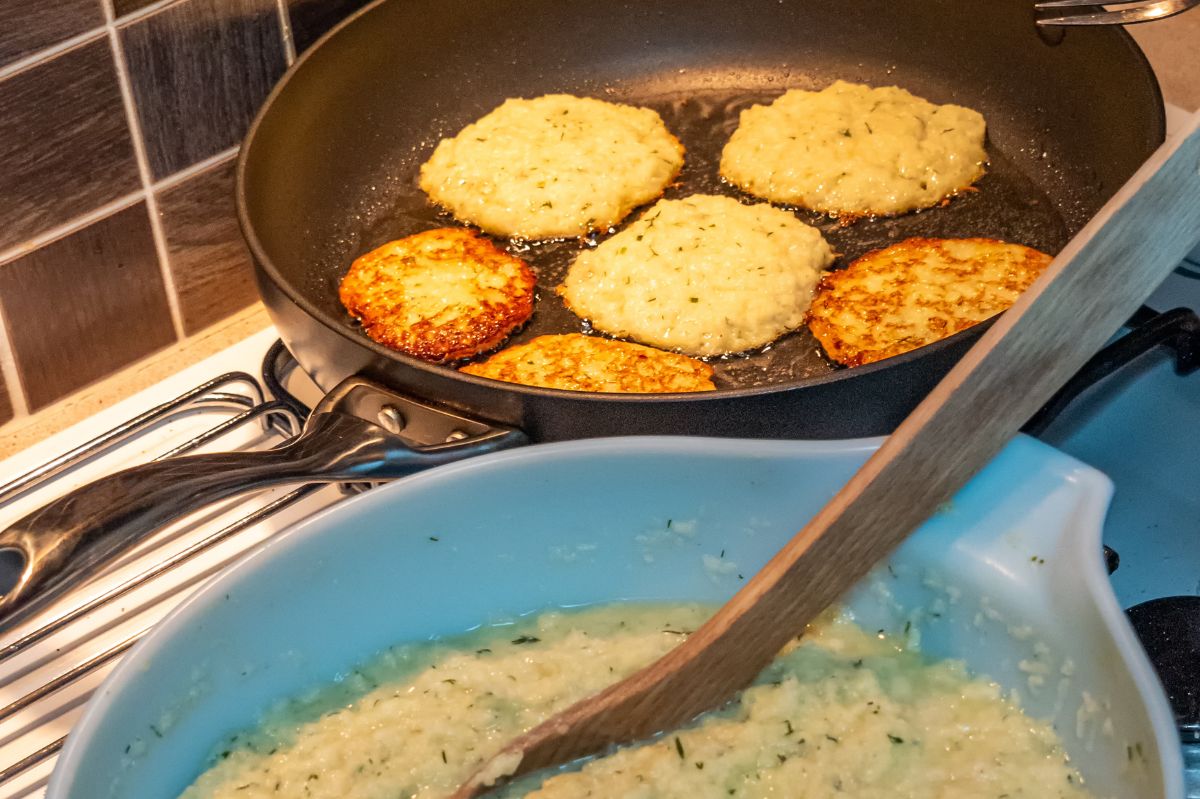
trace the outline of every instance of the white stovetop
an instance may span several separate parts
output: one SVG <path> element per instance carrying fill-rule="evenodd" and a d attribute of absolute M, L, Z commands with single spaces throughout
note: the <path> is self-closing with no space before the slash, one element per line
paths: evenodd
<path fill-rule="evenodd" d="M 326 487 L 230 538 L 175 569 L 98 610 L 0 664 L 0 708 L 6 708 L 40 686 L 149 627 L 220 568 L 291 523 L 343 497 L 336 487 Z M 257 378 L 262 357 L 278 336 L 273 328 L 265 330 L 84 421 L 0 463 L 0 475 L 8 481 L 118 425 L 227 371 L 245 371 Z M 0 647 L 15 641 L 24 633 L 115 586 L 288 492 L 279 488 L 244 499 L 231 500 L 191 516 L 170 527 L 34 619 L 0 635 Z M 144 462 L 231 417 L 234 412 L 209 410 L 176 417 L 108 454 L 65 474 L 43 487 L 0 507 L 0 529 L 68 489 L 122 467 Z M 112 666 L 107 665 L 0 721 L 0 771 L 68 733 L 88 697 Z M 1 799 L 41 797 L 54 757 L 0 786 Z M 209 449 L 262 448 L 279 442 L 280 437 L 252 422 L 212 444 Z M 223 390 L 250 393 L 243 386 Z"/>

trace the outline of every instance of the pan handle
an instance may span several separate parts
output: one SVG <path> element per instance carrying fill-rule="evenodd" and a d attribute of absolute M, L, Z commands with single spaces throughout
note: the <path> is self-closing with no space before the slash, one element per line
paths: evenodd
<path fill-rule="evenodd" d="M 16 578 L 0 585 L 0 629 L 5 628 L 57 597 L 65 588 L 87 577 L 92 568 L 133 545 L 154 529 L 227 497 L 280 484 L 388 480 L 419 470 L 526 443 L 524 434 L 512 428 L 487 424 L 404 398 L 361 378 L 350 378 L 335 388 L 313 411 L 299 436 L 283 446 L 265 451 L 198 455 L 168 459 L 124 470 L 79 488 L 28 515 L 0 533 L 0 567 L 14 566 L 0 573 L 16 572 Z"/>

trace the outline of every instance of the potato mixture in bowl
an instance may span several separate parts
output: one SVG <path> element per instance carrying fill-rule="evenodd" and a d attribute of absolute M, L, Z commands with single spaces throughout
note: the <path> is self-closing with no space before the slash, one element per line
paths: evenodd
<path fill-rule="evenodd" d="M 690 799 L 740 797 L 970 799 L 1082 799 L 1089 796 L 1048 724 L 1028 718 L 991 683 L 968 677 L 958 661 L 931 662 L 885 634 L 866 632 L 845 619 L 826 617 L 785 650 L 735 702 L 686 728 L 588 762 L 580 769 L 533 775 L 501 790 L 502 797 L 676 797 Z M 712 608 L 692 605 L 612 605 L 576 612 L 553 612 L 509 626 L 491 627 L 451 642 L 398 647 L 340 683 L 278 712 L 261 730 L 221 747 L 211 768 L 184 792 L 182 799 L 400 799 L 437 799 L 446 795 L 512 737 L 667 653 L 701 623 Z"/>

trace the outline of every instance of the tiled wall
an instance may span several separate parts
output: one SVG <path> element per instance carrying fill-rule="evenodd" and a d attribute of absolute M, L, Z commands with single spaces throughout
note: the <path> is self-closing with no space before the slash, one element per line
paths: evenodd
<path fill-rule="evenodd" d="M 233 207 L 233 167 L 237 145 L 259 104 L 292 59 L 342 16 L 366 3 L 359 0 L 0 0 L 0 319 L 0 423 L 42 407 L 250 304 L 255 298 L 248 257 L 238 232 Z"/>

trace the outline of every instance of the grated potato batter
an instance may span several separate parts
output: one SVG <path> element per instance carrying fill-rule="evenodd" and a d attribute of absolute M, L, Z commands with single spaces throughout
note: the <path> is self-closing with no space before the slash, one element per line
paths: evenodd
<path fill-rule="evenodd" d="M 660 200 L 629 226 L 594 249 L 579 254 L 559 290 L 569 308 L 601 331 L 655 346 L 701 356 L 740 352 L 766 345 L 783 334 L 802 325 L 820 272 L 834 260 L 832 251 L 818 230 L 799 221 L 793 214 L 764 204 L 746 205 L 726 196 L 694 195 L 682 200 Z"/>
<path fill-rule="evenodd" d="M 827 273 L 820 281 L 809 311 L 808 326 L 831 359 L 848 366 L 857 366 L 907 352 L 973 326 L 1009 308 L 1052 261 L 1052 256 L 1022 245 L 981 238 L 959 239 L 910 238 L 891 246 L 865 254 L 841 270 Z"/>
<path fill-rule="evenodd" d="M 874 88 L 838 80 L 822 91 L 790 90 L 769 105 L 757 105 L 742 111 L 739 126 L 722 152 L 720 175 L 749 193 L 765 199 L 829 213 L 853 215 L 891 215 L 933 206 L 982 177 L 986 158 L 984 117 L 974 110 L 953 104 L 937 105 L 897 87 Z"/>
<path fill-rule="evenodd" d="M 1001 696 L 997 685 L 968 678 L 959 662 L 928 662 L 884 635 L 867 634 L 846 620 L 826 617 L 783 653 L 735 703 L 689 727 L 588 763 L 579 771 L 534 775 L 505 788 L 500 796 L 669 798 L 792 797 L 807 799 L 1019 799 L 1084 799 L 1089 796 L 1047 724 L 1029 718 Z M 670 650 L 711 612 L 699 606 L 614 606 L 567 613 L 553 612 L 511 627 L 491 628 L 451 643 L 402 646 L 351 678 L 362 696 L 338 702 L 321 696 L 293 706 L 262 731 L 228 746 L 182 799 L 436 799 L 443 796 L 511 738 L 581 698 L 629 674 Z"/>
<path fill-rule="evenodd" d="M 443 139 L 420 170 L 419 187 L 460 219 L 494 234 L 534 239 L 583 235 L 615 225 L 636 207 L 657 198 L 682 168 L 684 149 L 654 110 L 557 93 L 532 99 L 510 99 L 451 138 Z"/>

